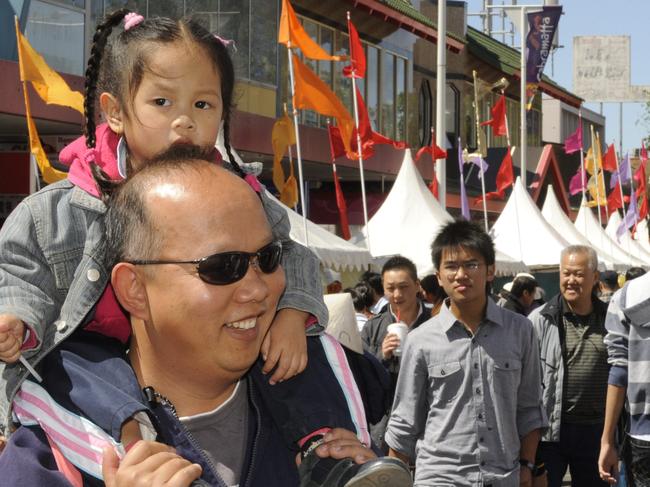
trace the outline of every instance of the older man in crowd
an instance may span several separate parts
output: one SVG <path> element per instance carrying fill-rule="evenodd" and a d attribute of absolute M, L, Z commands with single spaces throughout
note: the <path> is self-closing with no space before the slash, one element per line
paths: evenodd
<path fill-rule="evenodd" d="M 529 316 L 539 337 L 544 389 L 543 399 L 550 424 L 540 443 L 539 454 L 547 469 L 549 487 L 559 487 L 566 472 L 569 467 L 573 487 L 595 487 L 604 485 L 599 476 L 597 463 L 601 436 L 603 429 L 608 375 L 607 352 L 604 342 L 607 305 L 596 297 L 596 289 L 598 282 L 598 261 L 596 252 L 590 246 L 574 245 L 565 248 L 561 253 L 560 274 L 560 293 L 552 298 L 543 306 L 533 311 Z"/>
<path fill-rule="evenodd" d="M 109 242 L 115 253 L 111 282 L 119 303 L 130 315 L 133 334 L 127 356 L 120 355 L 121 346 L 105 339 L 97 349 L 97 364 L 106 359 L 106 366 L 132 367 L 134 384 L 124 384 L 124 394 L 145 405 L 148 420 L 142 436 L 152 441 L 139 441 L 120 461 L 100 428 L 82 421 L 85 434 L 65 443 L 59 440 L 69 432 L 67 428 L 49 429 L 32 423 L 19 426 L 0 458 L 0 483 L 8 485 L 104 485 L 133 487 L 154 485 L 187 486 L 198 478 L 209 485 L 291 486 L 301 483 L 293 452 L 285 444 L 248 372 L 259 356 L 261 344 L 273 318 L 279 298 L 284 289 L 284 273 L 279 265 L 282 249 L 274 240 L 258 197 L 243 180 L 206 160 L 177 157 L 158 161 L 129 178 L 113 200 L 106 218 Z M 326 435 L 325 443 L 316 448 L 316 455 L 355 459 L 338 465 L 337 471 L 322 474 L 334 485 L 358 485 L 355 481 L 373 481 L 373 462 L 363 463 L 375 456 L 350 432 L 336 428 Z M 303 471 L 302 486 L 321 486 L 316 468 Z M 106 445 L 102 475 L 89 475 L 94 471 L 101 446 Z M 72 465 L 63 454 L 72 443 L 72 458 L 84 457 L 89 463 Z M 28 383 L 33 394 L 43 394 L 36 383 Z M 65 377 L 60 377 L 61 387 L 76 387 L 65 383 Z M 303 463 L 313 462 L 313 456 L 307 455 Z M 101 393 L 102 383 L 91 384 Z M 46 359 L 58 360 L 56 351 Z"/>

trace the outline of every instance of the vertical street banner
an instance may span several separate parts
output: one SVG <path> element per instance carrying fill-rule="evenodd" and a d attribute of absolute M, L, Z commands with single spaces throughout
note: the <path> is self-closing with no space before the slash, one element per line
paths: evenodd
<path fill-rule="evenodd" d="M 529 30 L 526 41 L 526 83 L 527 109 L 531 108 L 533 99 L 535 95 L 542 76 L 545 65 L 553 47 L 553 41 L 562 11 L 562 6 L 545 6 L 542 10 L 529 13 L 527 15 L 529 26 Z"/>

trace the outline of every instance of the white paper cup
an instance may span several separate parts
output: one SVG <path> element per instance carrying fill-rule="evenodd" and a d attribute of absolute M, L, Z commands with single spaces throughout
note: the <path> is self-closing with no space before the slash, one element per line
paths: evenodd
<path fill-rule="evenodd" d="M 402 348 L 405 342 L 409 329 L 405 323 L 401 322 L 391 323 L 387 328 L 387 333 L 397 335 L 400 340 L 400 345 L 392 352 L 396 356 L 400 356 L 402 352 Z"/>

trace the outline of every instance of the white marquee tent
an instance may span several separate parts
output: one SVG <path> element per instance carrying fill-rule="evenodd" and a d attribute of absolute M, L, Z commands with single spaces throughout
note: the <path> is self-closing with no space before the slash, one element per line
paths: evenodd
<path fill-rule="evenodd" d="M 364 236 L 369 233 L 371 254 L 376 257 L 400 254 L 412 260 L 417 266 L 420 277 L 434 272 L 431 256 L 430 245 L 442 226 L 452 219 L 430 192 L 415 165 L 410 150 L 405 150 L 402 165 L 392 188 L 385 201 L 368 223 L 368 233 L 363 229 Z M 512 275 L 528 270 L 524 264 L 509 257 L 497 246 L 497 260 L 496 271 L 498 275 Z M 358 244 L 365 246 L 365 240 Z"/>
<path fill-rule="evenodd" d="M 580 233 L 586 237 L 599 254 L 607 254 L 613 257 L 618 261 L 630 266 L 645 266 L 645 263 L 629 255 L 625 250 L 609 237 L 605 231 L 598 222 L 596 217 L 591 210 L 591 209 L 584 205 L 584 200 L 580 208 L 574 224 Z"/>
<path fill-rule="evenodd" d="M 514 258 L 522 260 L 526 265 L 532 268 L 559 266 L 561 250 L 569 243 L 546 220 L 526 190 L 518 177 L 514 185 L 512 193 L 501 214 L 495 223 L 491 231 L 496 246 L 506 252 Z"/>
<path fill-rule="evenodd" d="M 634 237 L 634 238 L 641 246 L 646 252 L 650 252 L 650 244 L 649 237 L 647 220 L 643 219 L 637 225 L 636 231 Z"/>
<path fill-rule="evenodd" d="M 552 185 L 549 185 L 542 210 L 542 214 L 548 223 L 555 228 L 571 245 L 583 245 L 592 246 L 591 242 L 581 233 L 577 229 L 561 207 L 553 190 Z M 601 251 L 602 252 L 598 252 L 600 270 L 609 269 L 620 271 L 627 269 L 628 265 Z"/>
<path fill-rule="evenodd" d="M 280 202 L 267 191 L 267 195 L 274 200 L 287 211 L 291 227 L 290 238 L 310 248 L 317 256 L 324 266 L 340 270 L 366 270 L 368 266 L 374 260 L 368 251 L 343 239 L 307 219 L 308 245 L 305 236 L 302 216 Z"/>
<path fill-rule="evenodd" d="M 638 242 L 633 239 L 630 233 L 626 230 L 624 234 L 619 237 L 617 235 L 617 231 L 622 221 L 620 214 L 616 211 L 610 216 L 606 229 L 606 232 L 610 238 L 619 244 L 627 253 L 644 262 L 646 266 L 650 263 L 650 255 Z"/>

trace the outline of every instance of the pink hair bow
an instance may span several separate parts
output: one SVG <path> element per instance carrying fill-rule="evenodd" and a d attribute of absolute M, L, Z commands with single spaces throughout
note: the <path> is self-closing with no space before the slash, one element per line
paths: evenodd
<path fill-rule="evenodd" d="M 234 40 L 230 39 L 226 39 L 214 33 L 214 37 L 219 41 L 226 47 L 233 45 L 232 46 L 234 51 L 236 52 L 237 50 L 236 45 Z"/>
<path fill-rule="evenodd" d="M 134 12 L 129 12 L 131 13 L 126 14 L 124 18 L 124 30 L 127 31 L 132 28 L 140 24 L 144 20 L 143 16 Z"/>

